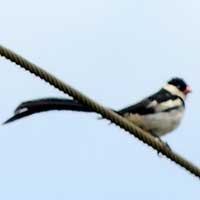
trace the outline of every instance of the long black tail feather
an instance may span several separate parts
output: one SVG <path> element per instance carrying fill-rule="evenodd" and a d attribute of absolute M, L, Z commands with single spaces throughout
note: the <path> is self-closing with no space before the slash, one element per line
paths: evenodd
<path fill-rule="evenodd" d="M 69 99 L 53 98 L 45 98 L 41 99 L 28 101 L 22 103 L 15 109 L 14 113 L 15 114 L 3 123 L 4 124 L 6 124 L 22 118 L 30 115 L 42 112 L 54 110 L 68 110 L 72 111 L 89 112 L 94 112 L 89 108 L 79 103 L 78 101 Z"/>

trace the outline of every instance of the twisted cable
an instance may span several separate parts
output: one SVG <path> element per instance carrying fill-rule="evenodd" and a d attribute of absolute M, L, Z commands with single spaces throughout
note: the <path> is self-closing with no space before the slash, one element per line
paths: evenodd
<path fill-rule="evenodd" d="M 200 169 L 196 166 L 178 154 L 174 152 L 158 141 L 152 136 L 147 132 L 138 127 L 131 122 L 110 110 L 102 106 L 69 85 L 60 80 L 46 71 L 34 64 L 30 62 L 21 56 L 10 50 L 0 45 L 0 55 L 4 57 L 18 65 L 31 73 L 45 81 L 59 90 L 69 95 L 84 105 L 89 107 L 95 112 L 99 114 L 104 118 L 114 123 L 137 138 L 168 158 L 172 161 L 181 166 L 188 171 L 199 178 L 200 178 Z"/>

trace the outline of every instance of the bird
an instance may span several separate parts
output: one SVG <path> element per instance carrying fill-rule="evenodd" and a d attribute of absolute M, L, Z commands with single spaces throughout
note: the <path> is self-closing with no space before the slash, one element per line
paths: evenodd
<path fill-rule="evenodd" d="M 161 139 L 159 138 L 171 132 L 176 129 L 179 125 L 183 117 L 185 109 L 185 101 L 188 94 L 192 91 L 191 89 L 182 78 L 175 77 L 169 80 L 163 87 L 153 94 L 133 105 L 131 105 L 122 109 L 118 110 L 110 109 L 115 112 L 149 133 L 156 138 Z M 32 100 L 21 103 L 14 111 L 14 115 L 3 123 L 6 124 L 37 113 L 55 110 L 63 110 L 85 112 L 94 112 L 92 109 L 80 103 L 76 100 L 64 98 L 44 98 L 40 99 Z"/>

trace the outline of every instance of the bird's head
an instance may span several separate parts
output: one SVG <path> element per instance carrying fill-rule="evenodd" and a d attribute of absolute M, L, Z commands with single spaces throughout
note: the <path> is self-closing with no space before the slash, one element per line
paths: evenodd
<path fill-rule="evenodd" d="M 188 94 L 192 92 L 191 88 L 189 87 L 183 79 L 179 78 L 175 77 L 177 78 L 173 78 L 169 81 L 167 83 L 164 88 L 165 89 L 171 93 L 180 97 L 184 100 L 187 95 Z"/>

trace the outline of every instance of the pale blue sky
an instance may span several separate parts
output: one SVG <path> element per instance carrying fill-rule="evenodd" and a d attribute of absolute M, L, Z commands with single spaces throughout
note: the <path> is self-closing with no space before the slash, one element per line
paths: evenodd
<path fill-rule="evenodd" d="M 1 44 L 13 50 L 57 76 L 102 104 L 116 109 L 129 105 L 154 92 L 173 76 L 181 76 L 191 85 L 193 92 L 187 100 L 187 108 L 184 119 L 180 127 L 171 134 L 163 138 L 175 150 L 191 161 L 200 166 L 199 127 L 200 71 L 200 3 L 196 0 L 170 0 L 166 1 L 132 0 L 117 1 L 111 0 L 38 1 L 1 1 L 0 13 L 1 29 L 0 34 Z M 67 112 L 50 112 L 36 115 L 9 125 L 0 127 L 0 199 L 8 200 L 13 199 L 19 200 L 34 199 L 63 200 L 67 199 L 76 200 L 91 200 L 152 199 L 180 199 L 184 200 L 193 199 L 199 194 L 200 186 L 200 181 L 178 166 L 164 158 L 157 157 L 156 152 L 114 125 L 109 125 L 106 120 L 97 120 L 97 115 Z M 0 59 L 1 80 L 0 89 L 1 93 L 0 118 L 2 122 L 12 114 L 13 110 L 20 102 L 40 97 L 57 96 L 64 97 L 64 95 L 47 84 L 20 69 L 5 59 Z"/>

